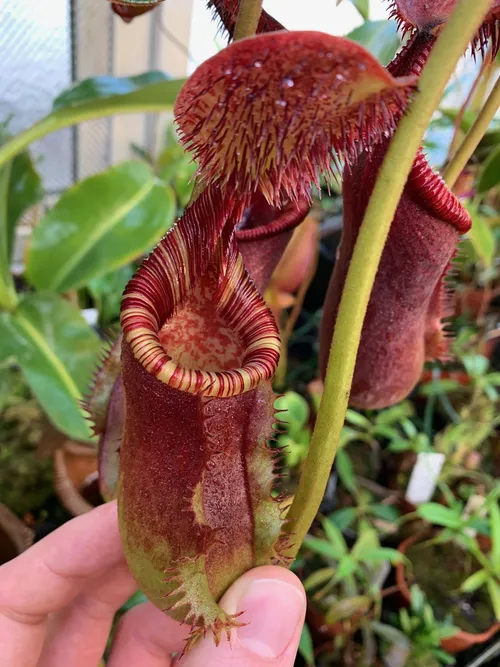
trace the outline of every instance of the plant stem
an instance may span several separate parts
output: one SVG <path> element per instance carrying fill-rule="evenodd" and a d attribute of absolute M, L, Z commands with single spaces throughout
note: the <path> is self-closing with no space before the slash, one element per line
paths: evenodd
<path fill-rule="evenodd" d="M 344 422 L 364 319 L 382 252 L 402 193 L 419 147 L 432 116 L 439 104 L 445 87 L 460 57 L 477 30 L 490 4 L 490 0 L 478 0 L 471 6 L 470 0 L 461 0 L 437 42 L 421 75 L 418 92 L 406 115 L 402 119 L 392 140 L 381 168 L 360 229 L 347 276 L 338 313 L 320 407 L 307 458 L 296 495 L 287 516 L 286 530 L 293 535 L 294 544 L 286 555 L 295 556 L 319 508 L 330 473 Z"/>
<path fill-rule="evenodd" d="M 444 180 L 451 189 L 455 183 L 479 144 L 500 106 L 500 76 L 496 82 L 484 106 L 475 122 L 459 148 L 446 168 L 444 172 Z"/>
<path fill-rule="evenodd" d="M 491 46 L 483 61 L 482 65 L 466 98 L 459 111 L 454 124 L 454 132 L 447 156 L 448 160 L 455 154 L 459 141 L 462 122 L 468 108 L 474 98 L 479 85 L 483 78 L 488 79 L 488 74 L 491 67 L 491 57 L 492 49 Z"/>
<path fill-rule="evenodd" d="M 240 7 L 233 37 L 234 41 L 255 35 L 258 25 L 262 9 L 262 0 L 241 0 Z"/>

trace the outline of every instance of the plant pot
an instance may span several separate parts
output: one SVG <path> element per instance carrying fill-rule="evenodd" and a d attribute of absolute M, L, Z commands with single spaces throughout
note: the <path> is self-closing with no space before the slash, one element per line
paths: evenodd
<path fill-rule="evenodd" d="M 98 490 L 98 454 L 91 446 L 68 441 L 54 452 L 54 462 L 55 490 L 62 504 L 74 517 L 86 513 L 102 502 Z"/>
<path fill-rule="evenodd" d="M 449 653 L 454 654 L 467 650 L 473 646 L 485 643 L 495 635 L 500 629 L 500 623 L 494 623 L 487 631 L 480 633 L 472 633 L 461 630 L 451 637 L 442 641 L 442 648 Z M 395 567 L 396 576 L 396 580 L 402 600 L 406 606 L 410 606 L 411 598 L 410 589 L 406 574 L 406 569 L 404 563 L 397 563 Z M 429 537 L 429 532 L 422 532 L 411 536 L 403 541 L 397 549 L 404 555 L 411 546 Z"/>
<path fill-rule="evenodd" d="M 0 565 L 5 563 L 14 558 L 31 546 L 34 540 L 34 532 L 21 521 L 4 505 L 0 504 Z"/>

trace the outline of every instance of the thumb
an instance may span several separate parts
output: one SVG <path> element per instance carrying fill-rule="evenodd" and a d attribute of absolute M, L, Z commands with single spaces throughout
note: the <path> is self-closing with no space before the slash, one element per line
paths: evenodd
<path fill-rule="evenodd" d="M 275 566 L 265 566 L 249 571 L 234 583 L 222 598 L 220 605 L 226 612 L 233 614 L 242 613 L 238 620 L 247 624 L 232 631 L 230 643 L 224 636 L 218 648 L 214 645 L 213 636 L 209 634 L 194 647 L 191 652 L 180 661 L 179 667 L 293 667 L 299 643 L 306 610 L 306 596 L 301 583 L 295 575 L 286 569 Z"/>

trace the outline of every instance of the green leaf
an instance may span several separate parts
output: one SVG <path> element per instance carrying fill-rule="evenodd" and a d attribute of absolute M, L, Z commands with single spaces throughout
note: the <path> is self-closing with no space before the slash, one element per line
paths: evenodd
<path fill-rule="evenodd" d="M 412 417 L 414 414 L 414 408 L 411 402 L 407 401 L 402 402 L 389 408 L 382 410 L 376 417 L 374 422 L 378 425 L 394 425 L 406 418 Z"/>
<path fill-rule="evenodd" d="M 9 183 L 11 171 L 11 164 L 7 164 L 0 169 L 0 308 L 13 309 L 17 302 L 17 297 L 14 282 L 10 272 L 10 263 L 9 240 L 11 233 L 8 220 L 8 203 Z"/>
<path fill-rule="evenodd" d="M 484 193 L 500 184 L 500 146 L 490 154 L 483 167 L 477 187 L 479 193 Z"/>
<path fill-rule="evenodd" d="M 487 581 L 487 587 L 497 622 L 500 622 L 500 582 L 497 580 L 490 577 Z"/>
<path fill-rule="evenodd" d="M 388 446 L 388 450 L 394 453 L 399 453 L 411 450 L 411 442 L 407 440 L 401 438 L 397 438 L 391 442 Z"/>
<path fill-rule="evenodd" d="M 381 63 L 385 65 L 391 61 L 399 48 L 401 44 L 396 22 L 384 20 L 378 21 L 366 21 L 364 24 L 350 32 L 346 37 L 361 44 L 377 58 Z"/>
<path fill-rule="evenodd" d="M 449 508 L 437 503 L 429 502 L 421 505 L 417 508 L 416 512 L 419 517 L 433 524 L 450 528 L 459 528 L 462 524 L 461 517 L 455 512 Z"/>
<path fill-rule="evenodd" d="M 134 273 L 134 269 L 133 265 L 128 264 L 116 270 L 101 277 L 90 280 L 87 287 L 99 311 L 100 317 L 100 322 L 105 325 L 108 325 L 119 317 L 121 301 L 123 292 L 128 282 L 132 277 Z"/>
<path fill-rule="evenodd" d="M 376 549 L 367 549 L 363 551 L 360 558 L 363 562 L 376 564 L 388 561 L 392 564 L 398 563 L 404 561 L 405 557 L 401 552 L 396 549 L 385 547 L 380 547 Z"/>
<path fill-rule="evenodd" d="M 369 0 L 350 0 L 360 14 L 364 21 L 368 21 L 369 17 L 369 12 L 370 8 L 369 4 Z"/>
<path fill-rule="evenodd" d="M 408 438 L 412 438 L 416 436 L 418 432 L 416 427 L 414 423 L 409 419 L 403 419 L 401 422 L 401 426 L 403 430 Z"/>
<path fill-rule="evenodd" d="M 353 507 L 349 507 L 345 508 L 342 508 L 332 513 L 329 517 L 329 521 L 331 522 L 342 532 L 349 528 L 355 520 L 357 515 L 357 510 Z"/>
<path fill-rule="evenodd" d="M 15 313 L 0 313 L 0 357 L 15 356 L 32 390 L 48 417 L 56 427 L 76 440 L 87 441 L 90 437 L 90 430 L 79 403 L 86 389 L 95 366 L 98 352 L 101 348 L 101 341 L 76 309 L 67 301 L 54 295 L 33 294 L 26 297 L 19 305 Z"/>
<path fill-rule="evenodd" d="M 333 605 L 328 612 L 325 619 L 329 623 L 335 623 L 342 620 L 347 620 L 357 613 L 361 612 L 362 613 L 368 611 L 371 605 L 371 599 L 367 596 L 355 596 L 341 600 Z"/>
<path fill-rule="evenodd" d="M 369 430 L 372 426 L 370 420 L 360 413 L 349 408 L 346 412 L 346 416 L 345 418 L 347 422 L 364 430 Z"/>
<path fill-rule="evenodd" d="M 339 443 L 339 449 L 344 447 L 351 442 L 355 441 L 359 439 L 360 435 L 356 430 L 351 428 L 345 425 L 342 429 L 340 438 Z"/>
<path fill-rule="evenodd" d="M 404 633 L 390 625 L 381 623 L 376 621 L 372 621 L 371 626 L 374 632 L 388 642 L 402 647 L 407 649 L 409 645 L 409 640 Z"/>
<path fill-rule="evenodd" d="M 170 111 L 185 80 L 169 80 L 162 72 L 151 72 L 132 77 L 121 77 L 102 76 L 88 79 L 77 84 L 57 97 L 54 103 L 52 113 L 24 132 L 7 141 L 0 149 L 0 166 L 5 164 L 32 142 L 62 128 L 72 126 L 87 120 L 119 114 L 145 112 L 153 112 Z"/>
<path fill-rule="evenodd" d="M 471 354 L 469 355 L 463 355 L 461 360 L 468 374 L 475 378 L 482 377 L 487 371 L 489 367 L 489 360 L 482 355 L 478 354 Z"/>
<path fill-rule="evenodd" d="M 411 603 L 411 608 L 416 614 L 420 614 L 424 611 L 425 603 L 425 597 L 424 593 L 418 584 L 414 584 L 410 589 Z"/>
<path fill-rule="evenodd" d="M 7 211 L 8 241 L 8 255 L 11 259 L 13 249 L 15 229 L 17 223 L 24 213 L 42 199 L 44 193 L 40 177 L 36 170 L 31 155 L 27 152 L 19 154 L 12 162 L 9 184 Z"/>
<path fill-rule="evenodd" d="M 91 279 L 104 275 L 124 265 L 151 248 L 171 226 L 175 217 L 175 196 L 172 190 L 158 183 L 151 168 L 144 163 L 131 161 L 119 165 L 79 183 L 65 192 L 54 207 L 34 230 L 27 261 L 27 277 L 37 288 L 63 292 L 83 286 Z"/>
<path fill-rule="evenodd" d="M 315 553 L 326 558 L 336 560 L 342 556 L 342 552 L 339 552 L 339 550 L 334 548 L 330 542 L 311 536 L 307 536 L 303 542 L 304 546 Z"/>
<path fill-rule="evenodd" d="M 467 578 L 462 584 L 460 590 L 466 593 L 472 593 L 485 584 L 488 578 L 488 572 L 485 570 L 479 570 Z"/>
<path fill-rule="evenodd" d="M 350 556 L 346 554 L 340 559 L 335 575 L 335 579 L 337 582 L 341 581 L 346 578 L 351 576 L 356 570 L 358 566 L 356 561 Z"/>
<path fill-rule="evenodd" d="M 330 520 L 331 519 L 326 518 L 322 520 L 322 526 L 326 536 L 338 555 L 340 556 L 345 554 L 349 551 L 345 540 L 341 532 L 335 524 Z"/>
<path fill-rule="evenodd" d="M 495 255 L 495 250 L 496 244 L 495 237 L 485 217 L 479 213 L 475 207 L 470 206 L 469 211 L 472 217 L 472 226 L 468 234 L 474 249 L 486 268 L 491 268 Z"/>
<path fill-rule="evenodd" d="M 491 556 L 491 560 L 494 570 L 500 573 L 500 509 L 497 503 L 493 503 L 489 509 L 491 532 L 491 539 L 492 545 Z"/>
<path fill-rule="evenodd" d="M 400 513 L 396 507 L 392 505 L 380 504 L 382 503 L 371 504 L 370 509 L 371 513 L 378 518 L 393 523 L 398 521 L 400 517 Z"/>
<path fill-rule="evenodd" d="M 365 552 L 372 551 L 380 547 L 379 541 L 375 530 L 367 527 L 359 534 L 358 538 L 351 551 L 352 557 L 359 561 L 363 561 Z"/>
<path fill-rule="evenodd" d="M 336 456 L 336 470 L 343 485 L 352 494 L 356 494 L 356 480 L 354 470 L 349 456 L 344 449 L 339 449 Z"/>
<path fill-rule="evenodd" d="M 335 570 L 332 568 L 322 568 L 315 571 L 305 579 L 303 586 L 306 591 L 310 591 L 315 588 L 323 585 L 329 582 L 334 578 L 335 574 Z"/>
<path fill-rule="evenodd" d="M 434 380 L 427 384 L 420 386 L 418 391 L 420 395 L 428 397 L 432 396 L 436 396 L 457 391 L 463 388 L 459 383 L 450 379 L 441 379 L 439 380 Z"/>
<path fill-rule="evenodd" d="M 314 647 L 313 642 L 310 631 L 307 625 L 308 624 L 304 624 L 301 635 L 299 646 L 299 652 L 308 667 L 315 667 L 314 651 Z"/>
<path fill-rule="evenodd" d="M 381 424 L 383 425 L 376 425 L 373 430 L 373 435 L 375 436 L 384 438 L 388 440 L 392 440 L 398 437 L 399 435 L 398 429 L 392 426 L 388 426 Z"/>
<path fill-rule="evenodd" d="M 292 436 L 303 428 L 307 423 L 309 419 L 309 406 L 306 400 L 299 394 L 293 391 L 288 391 L 283 396 L 279 397 L 275 403 L 276 409 L 280 411 L 279 416 L 279 420 L 286 425 L 288 431 Z"/>

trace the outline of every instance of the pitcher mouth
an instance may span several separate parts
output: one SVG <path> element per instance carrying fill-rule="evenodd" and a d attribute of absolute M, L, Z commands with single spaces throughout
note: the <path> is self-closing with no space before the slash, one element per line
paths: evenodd
<path fill-rule="evenodd" d="M 149 258 L 145 260 L 126 288 L 122 304 L 121 319 L 125 340 L 130 346 L 135 358 L 146 370 L 160 381 L 175 389 L 208 397 L 228 397 L 238 395 L 255 388 L 261 381 L 271 379 L 279 362 L 280 340 L 275 320 L 245 269 L 233 232 L 227 230 L 226 223 L 234 213 L 231 206 L 225 205 L 217 188 L 209 188 L 196 200 L 176 226 L 161 241 Z M 161 341 L 161 331 L 185 303 L 210 266 L 215 267 L 218 283 L 213 296 L 213 310 L 239 342 L 241 353 L 241 365 L 227 370 L 207 370 L 187 367 L 170 356 Z M 200 215 L 205 215 L 204 226 L 200 224 Z"/>

